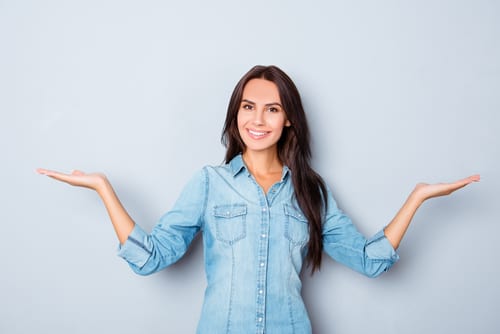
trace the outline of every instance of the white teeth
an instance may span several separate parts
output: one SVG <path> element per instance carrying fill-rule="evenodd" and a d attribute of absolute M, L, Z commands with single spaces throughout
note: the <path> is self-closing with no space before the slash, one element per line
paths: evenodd
<path fill-rule="evenodd" d="M 254 136 L 263 136 L 267 133 L 265 132 L 258 132 L 250 130 L 249 129 L 249 133 Z"/>

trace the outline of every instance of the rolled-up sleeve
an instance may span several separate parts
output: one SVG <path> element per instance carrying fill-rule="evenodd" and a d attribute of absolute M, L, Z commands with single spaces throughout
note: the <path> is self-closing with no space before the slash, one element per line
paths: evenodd
<path fill-rule="evenodd" d="M 388 270 L 400 258 L 390 243 L 385 236 L 383 229 L 369 239 L 365 238 L 356 228 L 349 217 L 342 212 L 338 207 L 330 191 L 328 191 L 328 206 L 323 227 L 323 241 L 324 251 L 335 260 L 369 277 L 375 277 Z"/>
<path fill-rule="evenodd" d="M 201 228 L 206 204 L 206 196 L 208 184 L 207 177 L 205 170 L 203 169 L 195 175 L 185 187 L 171 210 L 161 217 L 159 222 L 150 234 L 146 233 L 140 226 L 136 224 L 128 238 L 124 244 L 119 246 L 118 255 L 127 261 L 132 269 L 137 273 L 141 275 L 147 275 L 160 270 L 174 263 L 184 255 L 195 236 Z"/>

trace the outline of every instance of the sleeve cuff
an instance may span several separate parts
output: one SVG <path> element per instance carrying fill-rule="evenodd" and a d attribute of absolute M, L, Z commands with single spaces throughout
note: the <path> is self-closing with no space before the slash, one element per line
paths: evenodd
<path fill-rule="evenodd" d="M 396 252 L 391 243 L 389 242 L 384 233 L 384 230 L 381 230 L 368 240 L 366 247 L 366 253 L 369 258 L 374 259 L 378 259 L 391 260 L 393 263 L 399 260 L 399 256 Z"/>
<path fill-rule="evenodd" d="M 130 264 L 136 266 L 140 268 L 143 267 L 150 257 L 152 253 L 150 249 L 148 239 L 148 235 L 141 227 L 136 224 L 124 244 L 118 246 L 118 256 L 121 257 L 125 260 Z"/>

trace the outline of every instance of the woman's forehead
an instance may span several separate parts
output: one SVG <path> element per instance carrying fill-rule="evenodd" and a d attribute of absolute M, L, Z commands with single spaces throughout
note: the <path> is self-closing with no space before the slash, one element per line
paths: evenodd
<path fill-rule="evenodd" d="M 279 91 L 277 86 L 274 82 L 264 79 L 257 78 L 252 80 L 248 81 L 244 88 L 242 96 L 242 100 L 250 101 L 256 103 L 270 104 L 271 103 L 281 103 Z"/>

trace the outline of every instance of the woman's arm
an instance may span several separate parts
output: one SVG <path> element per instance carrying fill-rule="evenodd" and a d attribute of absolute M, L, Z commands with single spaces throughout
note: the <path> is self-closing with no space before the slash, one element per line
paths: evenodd
<path fill-rule="evenodd" d="M 66 174 L 54 171 L 43 169 L 37 169 L 38 173 L 72 185 L 88 188 L 96 191 L 102 200 L 109 215 L 118 238 L 121 244 L 124 244 L 135 225 L 134 222 L 125 209 L 114 191 L 110 183 L 104 174 L 96 173 L 91 173 L 87 174 L 80 171 L 74 171 L 70 174 Z"/>
<path fill-rule="evenodd" d="M 422 183 L 418 184 L 411 193 L 402 207 L 393 219 L 385 229 L 384 233 L 386 237 L 395 249 L 398 248 L 401 241 L 413 217 L 417 210 L 423 202 L 430 198 L 448 195 L 461 188 L 473 182 L 476 182 L 480 180 L 480 175 L 473 175 L 461 180 L 451 183 L 428 184 Z"/>

